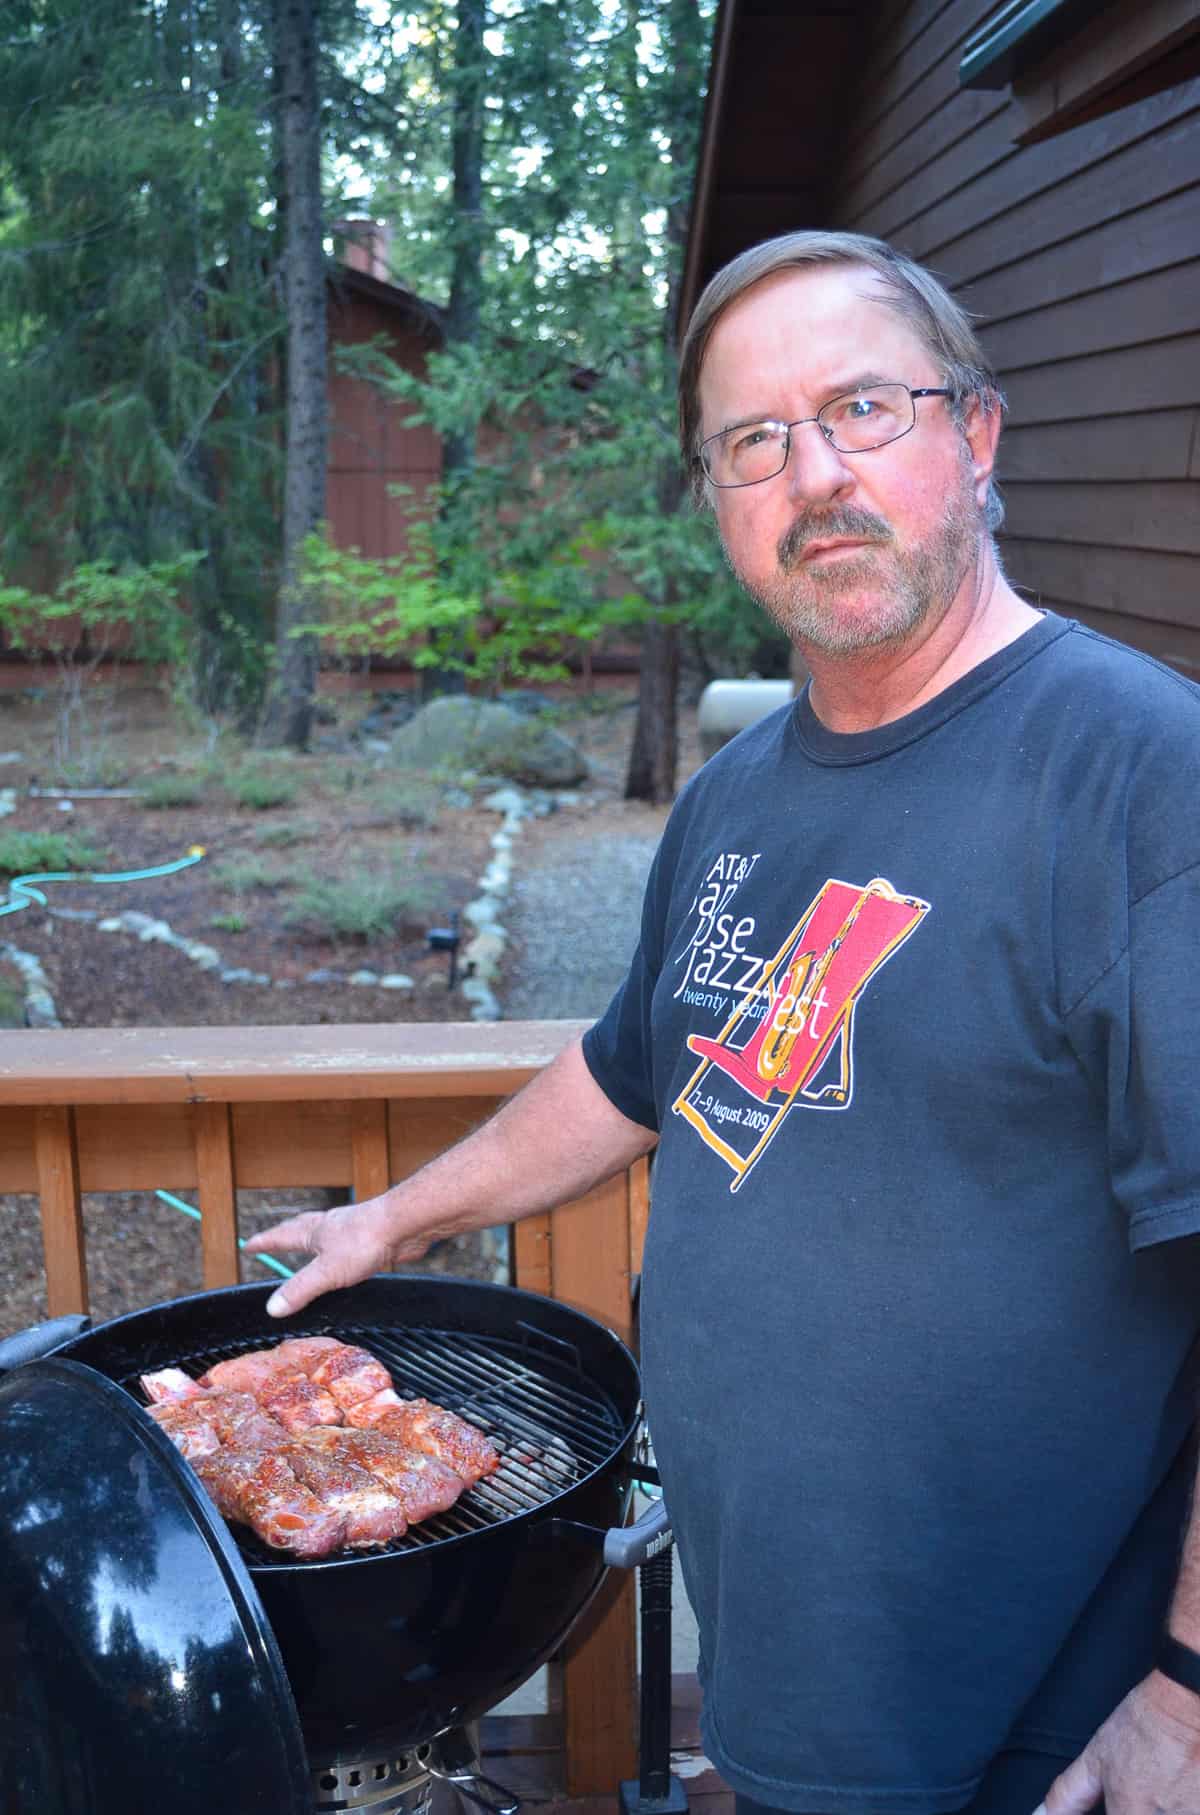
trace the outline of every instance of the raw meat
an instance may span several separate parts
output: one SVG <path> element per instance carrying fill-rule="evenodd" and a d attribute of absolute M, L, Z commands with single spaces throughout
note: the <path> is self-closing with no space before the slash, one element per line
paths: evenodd
<path fill-rule="evenodd" d="M 500 1456 L 481 1430 L 426 1400 L 403 1401 L 393 1390 L 387 1370 L 365 1350 L 327 1338 L 300 1338 L 214 1364 L 197 1382 L 180 1369 L 165 1369 L 141 1377 L 149 1412 L 192 1464 L 225 1517 L 250 1526 L 267 1544 L 306 1559 L 385 1543 L 403 1535 L 410 1525 L 449 1509 L 466 1489 L 499 1466 Z"/>
<path fill-rule="evenodd" d="M 501 1457 L 484 1433 L 456 1415 L 423 1399 L 403 1400 L 389 1387 L 346 1412 L 346 1423 L 379 1431 L 439 1460 L 472 1486 L 499 1467 Z"/>

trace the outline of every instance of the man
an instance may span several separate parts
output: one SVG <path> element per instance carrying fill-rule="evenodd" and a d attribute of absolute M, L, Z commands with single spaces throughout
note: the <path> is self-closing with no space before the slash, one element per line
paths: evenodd
<path fill-rule="evenodd" d="M 295 1219 L 250 1246 L 307 1248 L 316 1258 L 275 1296 L 276 1311 L 421 1253 L 432 1239 L 570 1199 L 658 1143 L 643 1293 L 643 1356 L 651 1425 L 701 1638 L 707 1750 L 745 1802 L 826 1815 L 1033 1815 L 1072 1815 L 1104 1798 L 1109 1815 L 1200 1809 L 1200 1532 L 1175 1573 L 1192 1472 L 1190 1358 L 1199 1323 L 1200 1146 L 1192 1089 L 1199 989 L 1200 831 L 1195 810 L 1200 694 L 1168 669 L 1029 605 L 1004 580 L 989 533 L 1001 399 L 965 316 L 930 276 L 875 240 L 800 232 L 747 253 L 714 280 L 697 307 L 681 361 L 683 448 L 737 574 L 801 649 L 813 676 L 807 694 L 714 757 L 679 797 L 648 885 L 641 941 L 628 978 L 601 1022 L 480 1132 L 404 1186 L 357 1208 Z"/>

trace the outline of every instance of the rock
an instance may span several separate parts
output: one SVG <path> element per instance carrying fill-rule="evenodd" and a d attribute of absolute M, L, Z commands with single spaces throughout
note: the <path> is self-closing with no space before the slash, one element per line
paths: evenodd
<path fill-rule="evenodd" d="M 479 930 L 490 929 L 497 924 L 498 901 L 493 897 L 480 897 L 467 905 L 463 912 L 463 919 Z"/>
<path fill-rule="evenodd" d="M 414 989 L 414 981 L 411 977 L 401 973 L 389 973 L 379 977 L 379 986 L 384 989 L 399 990 Z"/>
<path fill-rule="evenodd" d="M 502 704 L 460 696 L 433 699 L 393 736 L 391 749 L 396 763 L 423 769 L 473 770 L 506 776 L 516 781 L 545 786 L 572 786 L 588 774 L 586 762 L 576 747 L 559 732 Z"/>
<path fill-rule="evenodd" d="M 516 788 L 508 788 L 494 791 L 482 800 L 480 804 L 486 809 L 517 817 L 523 817 L 527 809 L 526 797 Z"/>
<path fill-rule="evenodd" d="M 534 691 L 508 690 L 499 696 L 499 703 L 525 717 L 535 717 L 556 712 L 556 703 L 548 697 Z"/>
<path fill-rule="evenodd" d="M 364 987 L 377 986 L 379 982 L 379 974 L 369 969 L 360 969 L 350 974 L 348 981 L 350 985 Z"/>
<path fill-rule="evenodd" d="M 25 1015 L 26 1025 L 31 1028 L 60 1028 L 62 1024 L 57 1015 L 55 1002 L 46 989 L 33 988 L 27 991 L 25 998 Z"/>
<path fill-rule="evenodd" d="M 229 984 L 255 981 L 255 975 L 250 969 L 242 967 L 224 969 L 220 973 L 220 981 L 224 984 Z"/>
<path fill-rule="evenodd" d="M 220 954 L 212 947 L 201 942 L 189 942 L 182 947 L 187 957 L 202 969 L 209 971 L 221 968 L 223 961 Z"/>
<path fill-rule="evenodd" d="M 472 969 L 473 976 L 490 982 L 498 971 L 506 943 L 504 933 L 499 928 L 481 933 L 469 943 L 464 955 L 465 961 Z"/>
<path fill-rule="evenodd" d="M 479 978 L 468 978 L 461 986 L 463 997 L 475 1004 L 470 1017 L 474 1020 L 499 1020 L 502 1014 L 495 997 L 485 981 Z"/>
<path fill-rule="evenodd" d="M 125 930 L 123 917 L 119 916 L 102 920 L 97 923 L 97 930 L 108 932 L 117 932 Z"/>
<path fill-rule="evenodd" d="M 364 748 L 373 754 L 388 755 L 392 747 L 387 739 L 375 737 L 369 737 L 364 740 Z"/>
<path fill-rule="evenodd" d="M 17 793 L 15 789 L 0 790 L 0 818 L 10 814 L 16 810 L 17 802 Z"/>
<path fill-rule="evenodd" d="M 317 969 L 305 975 L 305 982 L 312 984 L 328 984 L 340 981 L 339 973 L 329 969 Z"/>

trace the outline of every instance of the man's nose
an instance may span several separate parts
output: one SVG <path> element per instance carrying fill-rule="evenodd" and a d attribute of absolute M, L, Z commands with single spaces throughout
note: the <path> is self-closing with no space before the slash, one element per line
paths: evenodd
<path fill-rule="evenodd" d="M 816 421 L 808 421 L 791 428 L 786 480 L 790 496 L 816 499 L 831 497 L 854 482 L 853 470 L 834 446 Z"/>

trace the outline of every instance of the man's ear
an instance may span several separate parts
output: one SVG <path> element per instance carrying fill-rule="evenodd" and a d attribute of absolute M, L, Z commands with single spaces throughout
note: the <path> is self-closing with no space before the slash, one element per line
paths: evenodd
<path fill-rule="evenodd" d="M 972 395 L 966 403 L 962 419 L 962 431 L 970 453 L 976 498 L 981 509 L 985 508 L 990 481 L 993 477 L 998 440 L 1001 428 L 1002 413 L 999 400 L 990 393 Z"/>

